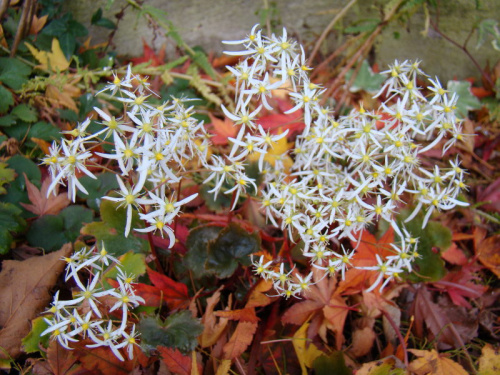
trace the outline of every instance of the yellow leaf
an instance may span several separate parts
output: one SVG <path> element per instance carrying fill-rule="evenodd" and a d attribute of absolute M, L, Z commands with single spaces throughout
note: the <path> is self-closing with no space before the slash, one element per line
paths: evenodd
<path fill-rule="evenodd" d="M 199 371 L 197 361 L 196 351 L 192 351 L 192 362 L 191 371 L 191 375 L 199 375 Z"/>
<path fill-rule="evenodd" d="M 232 361 L 228 359 L 223 359 L 225 360 L 222 360 L 218 368 L 217 369 L 216 375 L 227 375 L 229 372 L 231 365 Z"/>
<path fill-rule="evenodd" d="M 307 337 L 306 335 L 309 324 L 307 321 L 295 333 L 293 337 L 293 345 L 297 355 L 302 371 L 303 375 L 307 375 L 307 367 L 311 368 L 315 359 L 324 353 L 318 349 L 315 345 L 311 343 L 307 346 Z"/>
<path fill-rule="evenodd" d="M 498 348 L 494 348 L 491 344 L 486 344 L 482 350 L 482 354 L 479 360 L 479 370 L 478 375 L 495 375 L 500 373 L 500 352 Z"/>
<path fill-rule="evenodd" d="M 409 351 L 418 357 L 420 357 L 410 363 L 409 370 L 416 375 L 468 375 L 467 371 L 459 364 L 450 359 L 440 355 L 436 350 L 427 351 L 423 350 L 410 349 Z"/>
<path fill-rule="evenodd" d="M 70 64 L 64 55 L 61 49 L 60 44 L 58 40 L 54 38 L 52 41 L 52 48 L 51 52 L 43 51 L 38 50 L 29 43 L 25 43 L 28 48 L 32 54 L 40 63 L 39 68 L 46 70 L 51 70 L 54 72 L 63 71 L 67 69 Z"/>

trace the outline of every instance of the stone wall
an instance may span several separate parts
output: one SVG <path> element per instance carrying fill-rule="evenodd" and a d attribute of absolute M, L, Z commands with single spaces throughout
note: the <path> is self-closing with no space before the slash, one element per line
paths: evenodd
<path fill-rule="evenodd" d="M 219 52 L 224 48 L 220 41 L 226 39 L 234 39 L 244 36 L 259 19 L 258 11 L 263 8 L 263 1 L 256 0 L 146 0 L 144 4 L 153 6 L 166 12 L 168 19 L 172 22 L 189 45 L 200 45 L 206 49 Z M 419 11 L 407 20 L 391 24 L 377 40 L 374 59 L 383 67 L 396 59 L 421 59 L 425 70 L 430 74 L 439 76 L 443 81 L 456 77 L 461 78 L 479 75 L 478 71 L 462 51 L 445 40 L 429 27 L 426 31 L 426 17 L 421 7 Z M 316 38 L 335 15 L 349 1 L 345 0 L 269 0 L 277 9 L 277 18 L 291 33 L 300 37 L 302 42 L 311 42 Z M 481 9 L 475 9 L 476 0 L 441 0 L 440 28 L 453 39 L 461 43 L 466 39 L 474 23 L 478 20 L 486 18 L 500 19 L 500 5 L 498 0 L 480 0 Z M 117 52 L 122 55 L 136 56 L 142 54 L 142 38 L 157 49 L 166 43 L 171 54 L 174 44 L 166 39 L 162 30 L 153 31 L 144 17 L 138 17 L 138 11 L 128 6 L 114 39 Z M 390 1 L 358 0 L 342 20 L 344 26 L 361 19 L 378 18 L 380 5 Z M 76 19 L 88 26 L 92 15 L 99 7 L 105 8 L 109 0 L 73 0 L 67 2 L 67 8 L 72 11 Z M 486 44 L 481 49 L 475 50 L 476 35 L 473 34 L 468 47 L 483 67 L 488 60 L 493 66 L 500 57 L 500 53 Z M 109 30 L 89 26 L 94 43 L 106 40 Z M 127 1 L 115 0 L 110 9 L 104 12 L 105 16 L 114 20 L 114 16 Z M 333 34 L 325 44 L 324 49 L 333 50 L 341 41 Z"/>

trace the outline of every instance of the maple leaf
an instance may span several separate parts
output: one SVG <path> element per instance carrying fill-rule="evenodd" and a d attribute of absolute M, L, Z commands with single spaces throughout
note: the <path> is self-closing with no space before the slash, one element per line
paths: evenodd
<path fill-rule="evenodd" d="M 500 253 L 498 250 L 498 245 L 500 242 L 500 235 L 496 235 L 482 240 L 476 247 L 477 251 L 480 262 L 496 275 L 498 277 L 500 277 Z"/>
<path fill-rule="evenodd" d="M 81 370 L 78 366 L 74 366 L 77 359 L 74 352 L 61 347 L 57 341 L 52 339 L 46 353 L 47 361 L 40 361 L 35 364 L 33 373 L 38 374 L 43 374 L 66 375 L 77 374 L 81 372 Z"/>
<path fill-rule="evenodd" d="M 69 68 L 70 62 L 66 58 L 64 54 L 61 49 L 59 41 L 55 37 L 52 41 L 51 52 L 43 51 L 38 50 L 29 43 L 24 43 L 28 48 L 32 54 L 40 63 L 39 68 L 46 70 L 52 70 L 53 72 L 64 71 Z"/>
<path fill-rule="evenodd" d="M 155 67 L 163 65 L 165 61 L 165 51 L 166 47 L 163 43 L 162 47 L 158 53 L 155 52 L 143 38 L 143 55 L 139 57 L 129 60 L 135 65 L 145 63 L 150 63 L 150 67 Z"/>
<path fill-rule="evenodd" d="M 159 306 L 162 300 L 166 302 L 169 309 L 173 310 L 185 308 L 189 305 L 190 298 L 188 294 L 188 290 L 185 284 L 177 282 L 165 275 L 163 275 L 149 268 L 148 267 L 147 273 L 153 285 L 153 286 L 141 283 L 135 284 L 135 293 L 145 299 L 145 305 L 150 306 Z"/>
<path fill-rule="evenodd" d="M 163 361 L 171 373 L 182 375 L 191 375 L 192 365 L 192 359 L 188 356 L 182 354 L 179 350 L 166 347 L 162 346 L 158 346 L 157 349 L 161 356 Z"/>
<path fill-rule="evenodd" d="M 447 315 L 439 305 L 432 301 L 432 297 L 431 294 L 426 287 L 422 285 L 417 291 L 412 308 L 415 319 L 414 324 L 415 330 L 418 336 L 423 337 L 424 333 L 424 323 L 430 333 L 432 338 L 437 338 L 440 343 L 446 346 L 459 347 L 462 345 L 461 341 L 458 336 L 456 328 Z"/>
<path fill-rule="evenodd" d="M 212 123 L 207 125 L 211 127 L 211 132 L 215 134 L 211 138 L 211 142 L 215 145 L 219 145 L 223 146 L 228 144 L 228 137 L 234 138 L 236 137 L 239 127 L 234 126 L 233 122 L 230 119 L 226 118 L 223 120 L 217 118 L 210 113 L 208 115 Z"/>
<path fill-rule="evenodd" d="M 425 350 L 409 349 L 409 351 L 419 358 L 410 363 L 409 370 L 416 375 L 468 375 L 467 371 L 459 364 L 450 359 L 440 355 L 436 350 L 426 351 Z"/>
<path fill-rule="evenodd" d="M 483 294 L 488 288 L 485 286 L 474 283 L 478 278 L 475 274 L 479 269 L 479 267 L 472 264 L 469 264 L 462 267 L 457 271 L 450 272 L 441 280 L 434 283 L 435 286 L 446 291 L 454 304 L 459 306 L 463 306 L 467 308 L 473 308 L 465 298 L 477 298 L 483 295 Z"/>
<path fill-rule="evenodd" d="M 367 231 L 363 231 L 359 244 L 353 243 L 353 247 L 357 249 L 351 261 L 352 265 L 356 267 L 371 267 L 377 265 L 377 260 L 376 255 L 378 255 L 383 259 L 394 254 L 391 250 L 390 244 L 394 243 L 394 231 L 391 226 L 378 241 L 373 235 Z M 378 272 L 376 271 L 352 268 L 346 271 L 345 278 L 339 284 L 338 293 L 347 294 L 355 294 L 369 288 L 375 281 L 378 276 Z"/>
<path fill-rule="evenodd" d="M 25 209 L 39 216 L 50 214 L 51 215 L 57 215 L 61 210 L 69 205 L 70 201 L 65 193 L 57 194 L 52 194 L 47 198 L 47 192 L 52 180 L 50 177 L 46 178 L 43 182 L 40 190 L 32 183 L 27 178 L 26 174 L 24 174 L 28 195 L 31 204 L 20 203 Z"/>
<path fill-rule="evenodd" d="M 292 342 L 300 364 L 303 374 L 307 374 L 307 367 L 312 368 L 314 360 L 320 356 L 324 353 L 317 348 L 314 344 L 310 343 L 308 345 L 307 335 L 307 331 L 310 323 L 304 323 L 295 333 L 293 336 L 293 340 Z"/>
<path fill-rule="evenodd" d="M 58 251 L 39 257 L 33 257 L 23 261 L 4 260 L 2 264 L 2 270 L 0 274 L 0 318 L 0 348 L 0 359 L 8 355 L 13 358 L 17 357 L 21 352 L 21 341 L 30 331 L 30 321 L 38 315 L 41 309 L 47 306 L 51 298 L 49 292 L 55 284 L 60 273 L 64 270 L 65 263 L 59 260 L 70 255 L 72 249 L 71 244 L 66 244 Z"/>
<path fill-rule="evenodd" d="M 282 323 L 289 323 L 297 325 L 302 325 L 308 320 L 315 321 L 319 324 L 311 324 L 311 326 L 319 327 L 324 324 L 328 328 L 335 333 L 336 348 L 340 349 L 344 338 L 342 333 L 349 308 L 342 297 L 338 293 L 336 289 L 336 281 L 332 278 L 325 278 L 321 279 L 317 271 L 315 274 L 316 282 L 304 295 L 305 301 L 294 304 L 286 311 L 282 318 Z M 319 332 L 309 332 L 313 336 Z"/>

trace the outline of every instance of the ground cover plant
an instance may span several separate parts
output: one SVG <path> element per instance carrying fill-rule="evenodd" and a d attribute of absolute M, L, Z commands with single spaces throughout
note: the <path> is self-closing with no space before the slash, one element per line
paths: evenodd
<path fill-rule="evenodd" d="M 14 2 L 2 10 L 1 119 L 0 207 L 2 268 L 0 274 L 0 340 L 2 368 L 7 371 L 40 374 L 62 373 L 289 374 L 398 374 L 494 374 L 500 366 L 498 351 L 498 175 L 497 160 L 499 67 L 481 70 L 482 86 L 463 81 L 442 82 L 425 74 L 420 61 L 396 61 L 380 73 L 364 59 L 386 22 L 406 17 L 423 2 L 399 1 L 384 9 L 380 25 L 346 30 L 346 46 L 360 44 L 333 68 L 321 63 L 338 57 L 319 55 L 318 48 L 333 22 L 312 48 L 300 44 L 285 28 L 274 24 L 269 4 L 264 3 L 262 25 L 255 25 L 242 40 L 225 40 L 226 54 L 217 58 L 184 43 L 165 13 L 137 2 L 126 2 L 158 30 L 164 28 L 177 44 L 178 57 L 165 62 L 164 50 L 155 52 L 145 43 L 143 56 L 126 62 L 108 50 L 121 17 L 110 21 L 98 8 L 91 23 L 109 30 L 109 43 L 92 46 L 85 27 L 63 12 L 58 1 L 26 2 L 21 5 Z M 498 24 L 489 19 L 477 25 L 478 43 L 498 48 Z"/>

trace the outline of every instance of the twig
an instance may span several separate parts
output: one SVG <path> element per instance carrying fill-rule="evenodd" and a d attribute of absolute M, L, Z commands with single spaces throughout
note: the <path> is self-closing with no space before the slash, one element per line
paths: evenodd
<path fill-rule="evenodd" d="M 408 357 L 408 353 L 405 340 L 404 339 L 400 331 L 398 326 L 397 326 L 392 318 L 385 310 L 381 310 L 382 313 L 394 330 L 397 336 L 403 350 L 404 356 L 404 363 L 406 368 L 408 368 L 409 364 Z"/>
<path fill-rule="evenodd" d="M 322 43 L 338 20 L 340 20 L 350 8 L 351 6 L 355 4 L 357 0 L 351 0 L 332 20 L 327 26 L 324 30 L 321 35 L 318 39 L 312 52 L 309 59 L 311 63 L 314 59 Z"/>
<path fill-rule="evenodd" d="M 24 37 L 27 27 L 29 24 L 29 17 L 32 13 L 31 9 L 34 5 L 33 0 L 25 0 L 24 5 L 23 3 L 22 11 L 18 26 L 12 47 L 10 53 L 10 57 L 14 57 L 21 39 Z"/>

